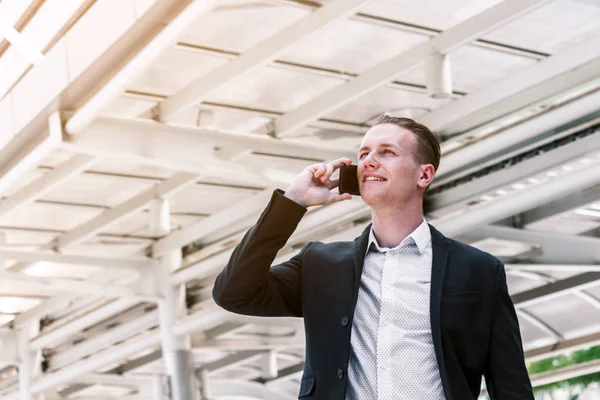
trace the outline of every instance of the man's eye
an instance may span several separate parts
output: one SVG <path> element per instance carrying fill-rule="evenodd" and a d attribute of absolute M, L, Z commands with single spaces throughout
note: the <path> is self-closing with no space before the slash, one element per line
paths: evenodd
<path fill-rule="evenodd" d="M 359 159 L 362 159 L 366 154 L 367 153 L 363 153 L 359 155 Z"/>
<path fill-rule="evenodd" d="M 388 153 L 392 154 L 394 153 L 390 150 L 388 149 L 384 149 L 386 150 L 383 150 L 383 154 L 387 154 Z"/>

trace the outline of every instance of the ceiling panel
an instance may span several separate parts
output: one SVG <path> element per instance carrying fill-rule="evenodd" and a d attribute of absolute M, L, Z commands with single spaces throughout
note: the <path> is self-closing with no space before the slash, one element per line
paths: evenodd
<path fill-rule="evenodd" d="M 540 303 L 526 308 L 526 310 L 542 320 L 566 337 L 575 335 L 583 329 L 587 329 L 594 328 L 600 331 L 600 311 L 585 301 L 572 294 L 567 294 Z"/>
<path fill-rule="evenodd" d="M 202 214 L 207 215 L 221 211 L 231 206 L 238 204 L 248 198 L 260 192 L 259 190 L 226 187 L 224 186 L 198 184 L 193 186 L 188 186 L 177 193 L 170 199 L 172 212 Z"/>
<path fill-rule="evenodd" d="M 516 46 L 553 54 L 567 49 L 571 46 L 584 41 L 591 37 L 600 35 L 600 1 L 596 0 L 555 0 L 492 32 L 483 38 Z"/>
<path fill-rule="evenodd" d="M 207 96 L 207 101 L 239 105 L 285 112 L 290 111 L 344 82 L 342 79 L 322 76 L 311 73 L 298 72 L 267 66 L 253 70 L 248 73 L 233 79 L 226 84 L 220 87 L 214 92 Z"/>
<path fill-rule="evenodd" d="M 519 320 L 519 325 L 520 327 L 522 340 L 525 348 L 537 347 L 540 345 L 535 342 L 546 341 L 552 341 L 548 334 L 546 333 L 538 327 L 534 325 L 526 319 L 521 317 Z"/>
<path fill-rule="evenodd" d="M 483 88 L 488 85 L 536 63 L 535 59 L 502 52 L 486 48 L 471 46 L 465 46 L 457 49 L 450 53 L 450 60 L 452 75 L 452 82 L 454 90 L 458 90 L 470 92 Z M 426 85 L 425 68 L 423 61 L 409 72 L 398 77 L 398 80 L 422 85 Z"/>
<path fill-rule="evenodd" d="M 130 91 L 155 94 L 168 96 L 173 94 L 189 85 L 193 80 L 222 65 L 228 61 L 226 58 L 215 57 L 184 49 L 174 47 L 170 47 L 136 78 L 129 83 L 126 88 Z"/>
<path fill-rule="evenodd" d="M 507 283 L 509 291 L 511 295 L 529 290 L 546 284 L 546 282 L 542 280 L 537 280 L 529 279 L 519 276 L 513 275 L 509 269 L 506 273 L 507 275 Z"/>
<path fill-rule="evenodd" d="M 57 230 L 70 230 L 98 215 L 102 212 L 102 209 L 87 207 L 75 207 L 44 203 L 35 203 L 20 208 L 7 215 L 0 217 L 0 226 L 14 226 L 26 228 Z"/>
<path fill-rule="evenodd" d="M 429 97 L 424 93 L 405 90 L 401 90 L 389 87 L 380 87 L 340 107 L 327 115 L 325 117 L 329 119 L 340 120 L 362 124 L 369 122 L 386 112 L 398 116 L 402 116 L 416 118 L 424 114 L 433 109 L 440 107 L 449 102 L 449 100 L 436 100 Z"/>
<path fill-rule="evenodd" d="M 149 225 L 149 214 L 146 209 L 131 214 L 100 232 L 104 233 L 125 236 L 129 235 L 139 237 L 155 237 L 156 235 L 150 232 Z M 180 229 L 196 223 L 203 219 L 203 216 L 191 215 L 183 215 L 171 214 L 171 229 L 174 230 Z M 171 208 L 174 213 L 176 211 L 172 208 Z"/>
<path fill-rule="evenodd" d="M 484 11 L 489 8 L 501 2 L 503 0 L 422 0 L 417 2 L 412 0 L 379 0 L 371 3 L 362 8 L 361 12 L 385 18 L 389 18 L 408 23 L 441 30 L 445 30 Z"/>
<path fill-rule="evenodd" d="M 271 36 L 300 19 L 310 14 L 311 10 L 293 6 L 289 7 L 269 4 L 259 1 L 249 1 L 231 6 L 225 5 L 216 7 L 215 11 L 193 23 L 180 40 L 187 43 L 193 43 L 216 48 L 241 52 L 248 49 Z"/>
<path fill-rule="evenodd" d="M 325 29 L 309 36 L 287 49 L 278 59 L 343 71 L 357 72 L 358 73 L 400 54 L 426 40 L 430 36 L 400 30 L 389 27 L 371 24 L 363 21 L 349 19 L 339 21 Z"/>
<path fill-rule="evenodd" d="M 107 207 L 113 207 L 128 200 L 138 194 L 152 187 L 152 183 L 145 183 L 141 181 L 135 182 L 131 180 L 123 179 L 95 174 L 80 174 L 63 182 L 43 197 L 42 200 L 88 204 Z"/>

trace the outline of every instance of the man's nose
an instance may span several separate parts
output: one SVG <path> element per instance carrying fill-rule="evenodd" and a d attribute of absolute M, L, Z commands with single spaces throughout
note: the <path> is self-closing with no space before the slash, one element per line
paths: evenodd
<path fill-rule="evenodd" d="M 370 167 L 375 167 L 377 166 L 379 162 L 375 152 L 371 152 L 365 156 L 363 160 L 363 164 L 365 168 Z"/>

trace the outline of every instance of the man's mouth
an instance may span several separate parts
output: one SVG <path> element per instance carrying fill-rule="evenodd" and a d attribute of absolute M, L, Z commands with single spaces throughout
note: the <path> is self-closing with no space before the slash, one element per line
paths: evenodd
<path fill-rule="evenodd" d="M 374 181 L 375 182 L 386 181 L 386 179 L 378 177 L 374 177 L 371 176 L 367 177 L 363 180 L 366 182 Z"/>

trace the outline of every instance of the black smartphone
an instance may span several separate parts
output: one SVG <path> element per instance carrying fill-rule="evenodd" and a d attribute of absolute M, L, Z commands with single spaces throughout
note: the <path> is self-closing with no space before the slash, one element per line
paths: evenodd
<path fill-rule="evenodd" d="M 342 164 L 340 168 L 339 181 L 339 194 L 348 193 L 354 195 L 360 195 L 358 178 L 357 171 L 357 165 L 350 165 Z"/>

